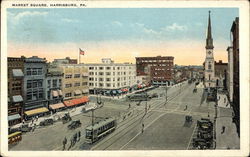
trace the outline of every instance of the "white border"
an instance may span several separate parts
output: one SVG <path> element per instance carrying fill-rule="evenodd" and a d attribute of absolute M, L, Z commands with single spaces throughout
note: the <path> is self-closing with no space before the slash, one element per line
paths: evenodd
<path fill-rule="evenodd" d="M 1 110 L 1 155 L 4 156 L 71 156 L 86 156 L 90 157 L 95 156 L 105 156 L 109 157 L 114 156 L 175 156 L 248 156 L 249 150 L 249 80 L 249 10 L 249 3 L 246 1 L 179 1 L 174 2 L 172 1 L 53 1 L 55 2 L 47 1 L 19 1 L 19 3 L 48 3 L 46 4 L 55 3 L 83 3 L 87 5 L 87 8 L 143 8 L 198 8 L 221 7 L 235 7 L 239 8 L 240 38 L 240 97 L 241 127 L 240 150 L 204 150 L 200 151 L 182 150 L 175 150 L 157 151 L 153 150 L 147 151 L 80 151 L 31 151 L 8 151 L 7 128 L 7 90 L 7 45 L 6 10 L 7 8 L 11 8 L 11 4 L 14 1 L 3 1 L 1 9 L 1 40 Z M 14 7 L 18 9 L 23 7 Z M 55 7 L 59 9 L 64 7 Z"/>

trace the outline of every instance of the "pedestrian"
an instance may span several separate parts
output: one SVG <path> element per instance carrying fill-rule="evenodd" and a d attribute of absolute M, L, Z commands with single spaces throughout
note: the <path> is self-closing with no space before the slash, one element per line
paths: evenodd
<path fill-rule="evenodd" d="M 144 123 L 142 123 L 142 134 L 144 131 Z"/>
<path fill-rule="evenodd" d="M 77 141 L 80 141 L 81 133 L 81 131 L 79 131 L 78 134 L 79 140 Z"/>
<path fill-rule="evenodd" d="M 131 108 L 131 104 L 129 104 L 129 108 Z"/>
<path fill-rule="evenodd" d="M 208 117 L 210 117 L 209 112 L 208 113 Z"/>
<path fill-rule="evenodd" d="M 67 142 L 66 136 L 63 141 L 63 150 L 65 150 L 65 144 L 66 146 Z"/>
<path fill-rule="evenodd" d="M 77 133 L 75 133 L 74 136 L 74 143 L 76 143 L 77 139 Z"/>

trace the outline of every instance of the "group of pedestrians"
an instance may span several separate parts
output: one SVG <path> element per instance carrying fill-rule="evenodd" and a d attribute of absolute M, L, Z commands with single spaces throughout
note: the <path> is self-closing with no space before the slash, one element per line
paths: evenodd
<path fill-rule="evenodd" d="M 68 150 L 73 147 L 76 143 L 77 142 L 79 142 L 81 138 L 81 131 L 77 132 L 70 138 L 70 144 Z M 67 144 L 67 140 L 68 141 L 66 137 L 65 137 L 63 141 L 63 150 L 65 150 Z"/>

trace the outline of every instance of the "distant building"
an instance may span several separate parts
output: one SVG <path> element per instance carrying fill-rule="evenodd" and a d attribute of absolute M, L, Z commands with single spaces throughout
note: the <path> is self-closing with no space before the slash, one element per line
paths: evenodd
<path fill-rule="evenodd" d="M 42 115 L 47 112 L 48 112 L 48 108 L 47 110 L 48 105 L 47 100 L 45 96 L 46 88 L 46 75 L 47 69 L 46 62 L 47 62 L 45 58 L 40 58 L 36 56 L 32 56 L 34 57 L 26 58 L 24 60 L 24 77 L 23 82 L 24 86 L 23 95 L 25 104 L 24 105 L 25 114 L 26 118 Z"/>
<path fill-rule="evenodd" d="M 85 64 L 61 64 L 57 65 L 57 67 L 60 71 L 63 74 L 61 87 L 64 100 L 71 99 L 80 98 L 84 96 L 87 96 L 89 92 L 88 83 L 88 69 L 83 65 Z"/>
<path fill-rule="evenodd" d="M 227 73 L 228 65 L 227 63 L 223 63 L 222 60 L 219 60 L 219 62 L 215 62 L 215 71 L 216 87 L 217 87 L 225 89 L 227 88 L 226 84 L 227 80 Z"/>
<path fill-rule="evenodd" d="M 204 67 L 205 68 L 204 73 L 204 84 L 206 88 L 214 87 L 216 86 L 215 81 L 215 74 L 214 59 L 213 50 L 214 48 L 213 43 L 212 32 L 210 16 L 210 12 L 209 10 L 208 27 L 207 31 L 206 46 L 206 55 Z"/>
<path fill-rule="evenodd" d="M 227 89 L 230 103 L 231 102 L 233 101 L 233 49 L 232 47 L 228 47 L 227 49 L 228 53 L 228 63 L 227 78 Z"/>
<path fill-rule="evenodd" d="M 156 57 L 136 57 L 136 68 L 137 76 L 149 76 L 150 80 L 151 83 L 155 85 L 170 85 L 173 81 L 174 73 L 173 69 L 174 63 L 174 57 L 170 56 L 158 56 Z"/>
<path fill-rule="evenodd" d="M 23 117 L 23 93 L 23 84 L 24 72 L 23 74 L 24 66 L 24 58 L 8 57 L 7 61 L 8 65 L 8 122 L 9 126 L 11 126 L 21 122 Z"/>
<path fill-rule="evenodd" d="M 240 137 L 240 97 L 239 99 L 240 92 L 239 71 L 239 19 L 237 16 L 236 18 L 232 25 L 231 30 L 232 37 L 233 57 L 233 107 L 235 116 L 234 117 L 234 121 L 236 124 L 238 134 Z"/>
<path fill-rule="evenodd" d="M 53 59 L 55 60 L 51 63 L 56 64 L 77 64 L 77 59 L 70 59 L 70 57 L 67 57 L 63 59 Z"/>
<path fill-rule="evenodd" d="M 133 85 L 137 84 L 136 73 L 136 68 L 134 64 L 126 63 L 115 63 L 109 58 L 104 58 L 103 60 L 102 58 L 102 63 L 84 64 L 88 69 L 89 73 L 89 85 L 90 93 L 94 94 L 95 93 L 100 90 L 116 90 L 133 86 Z"/>

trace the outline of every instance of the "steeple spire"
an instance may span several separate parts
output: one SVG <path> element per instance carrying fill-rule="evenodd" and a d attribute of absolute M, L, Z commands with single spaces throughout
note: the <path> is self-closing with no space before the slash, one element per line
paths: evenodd
<path fill-rule="evenodd" d="M 212 11 L 209 11 L 208 25 L 207 34 L 206 45 L 206 49 L 213 49 L 214 48 L 213 43 L 211 26 L 210 13 Z"/>

